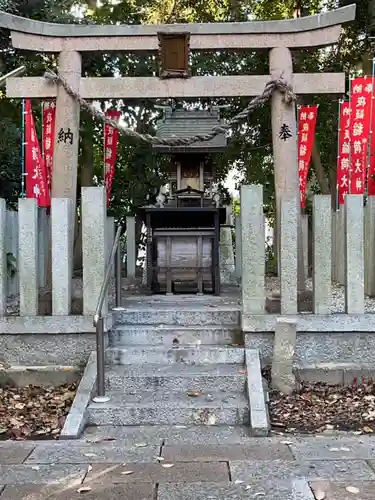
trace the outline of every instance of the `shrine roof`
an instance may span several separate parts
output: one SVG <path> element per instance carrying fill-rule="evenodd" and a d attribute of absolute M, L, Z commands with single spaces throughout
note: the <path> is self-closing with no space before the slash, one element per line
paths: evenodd
<path fill-rule="evenodd" d="M 208 134 L 217 126 L 224 123 L 220 118 L 220 112 L 218 108 L 212 108 L 212 110 L 189 110 L 166 108 L 164 112 L 164 117 L 157 122 L 157 127 L 156 136 L 165 139 L 176 137 L 184 138 L 204 134 Z M 219 134 L 209 141 L 197 142 L 189 146 L 179 146 L 175 147 L 154 145 L 153 149 L 157 152 L 219 152 L 225 150 L 227 146 L 226 134 Z"/>

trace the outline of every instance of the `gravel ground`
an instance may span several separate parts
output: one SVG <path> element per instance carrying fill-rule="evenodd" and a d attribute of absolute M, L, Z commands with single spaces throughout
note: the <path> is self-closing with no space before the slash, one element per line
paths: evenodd
<path fill-rule="evenodd" d="M 345 287 L 336 283 L 332 283 L 332 292 L 331 313 L 345 313 Z M 279 279 L 276 277 L 266 277 L 266 285 L 267 295 L 270 296 L 274 293 L 279 292 L 280 287 L 279 284 Z M 8 298 L 8 314 L 16 315 L 19 314 L 19 297 L 13 296 Z M 375 297 L 372 298 L 365 296 L 365 313 L 375 313 Z M 113 280 L 110 287 L 109 300 L 109 306 L 114 307 L 115 285 Z M 75 280 L 75 285 L 74 283 L 76 293 L 80 293 L 82 286 L 81 280 Z M 123 292 L 128 291 L 135 292 L 134 287 L 129 286 L 124 283 L 122 287 Z M 312 291 L 312 279 L 310 278 L 306 280 L 306 289 Z"/>

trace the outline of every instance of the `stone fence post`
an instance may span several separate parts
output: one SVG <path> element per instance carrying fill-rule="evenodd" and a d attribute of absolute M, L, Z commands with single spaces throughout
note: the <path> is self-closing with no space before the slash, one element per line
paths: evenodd
<path fill-rule="evenodd" d="M 20 316 L 34 316 L 38 314 L 39 293 L 38 286 L 39 277 L 38 268 L 39 261 L 38 258 L 38 209 L 36 199 L 32 198 L 19 199 L 18 207 L 19 209 L 19 263 L 18 267 L 19 273 L 20 305 Z"/>
<path fill-rule="evenodd" d="M 0 199 L 0 316 L 4 316 L 7 311 L 7 255 L 5 243 L 6 243 L 5 232 L 6 234 L 6 204 L 5 199 Z"/>
<path fill-rule="evenodd" d="M 107 244 L 107 233 L 108 235 L 106 212 L 107 212 L 105 187 L 82 187 L 82 244 L 83 266 L 83 309 L 84 315 L 94 315 L 97 305 L 101 289 L 104 279 L 108 253 Z M 103 314 L 107 313 L 107 293 L 103 305 Z"/>

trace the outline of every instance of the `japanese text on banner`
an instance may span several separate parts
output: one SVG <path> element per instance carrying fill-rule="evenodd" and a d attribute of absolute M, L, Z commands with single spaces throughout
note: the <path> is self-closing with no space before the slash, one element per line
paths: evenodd
<path fill-rule="evenodd" d="M 52 179 L 53 158 L 54 152 L 55 126 L 56 110 L 56 105 L 54 101 L 46 101 L 42 103 L 43 109 L 43 157 L 45 165 L 47 177 L 48 188 L 51 193 Z"/>
<path fill-rule="evenodd" d="M 50 196 L 47 183 L 47 176 L 45 166 L 42 157 L 38 138 L 36 132 L 32 111 L 31 103 L 28 98 L 25 103 L 25 162 L 26 184 L 26 196 L 29 198 L 36 198 L 39 207 L 50 207 Z"/>
<path fill-rule="evenodd" d="M 359 77 L 352 80 L 351 104 L 350 127 L 351 136 L 350 155 L 351 170 L 350 173 L 350 193 L 355 194 L 363 194 L 365 187 L 365 180 L 367 168 L 367 163 L 368 141 L 370 130 L 370 124 L 372 88 L 372 77 Z"/>
<path fill-rule="evenodd" d="M 318 108 L 318 106 L 303 106 L 299 109 L 298 122 L 298 164 L 301 208 L 305 208 L 306 204 L 306 191 L 309 165 L 311 159 L 312 149 L 315 138 L 315 132 Z"/>
<path fill-rule="evenodd" d="M 339 120 L 340 127 L 338 133 L 339 134 L 338 141 L 338 153 L 337 176 L 337 182 L 339 205 L 343 205 L 345 195 L 349 193 L 350 167 L 350 121 L 351 109 L 349 101 L 340 103 Z"/>
<path fill-rule="evenodd" d="M 105 177 L 105 181 L 107 197 L 107 207 L 110 203 L 111 190 L 115 173 L 115 167 L 117 154 L 118 134 L 118 130 L 114 128 L 107 124 L 105 124 L 104 135 L 104 141 Z M 120 111 L 116 110 L 106 111 L 106 116 L 114 120 L 118 120 L 120 116 Z"/>

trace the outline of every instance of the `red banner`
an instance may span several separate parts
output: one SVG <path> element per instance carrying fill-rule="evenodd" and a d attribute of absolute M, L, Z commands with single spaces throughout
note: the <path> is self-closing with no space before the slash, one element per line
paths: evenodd
<path fill-rule="evenodd" d="M 350 158 L 351 167 L 350 176 L 350 194 L 363 194 L 365 189 L 365 182 L 367 167 L 368 139 L 370 131 L 370 121 L 372 97 L 372 77 L 358 77 L 352 80 L 351 89 L 351 98 L 350 133 L 351 131 Z"/>
<path fill-rule="evenodd" d="M 337 176 L 337 182 L 339 205 L 343 205 L 345 196 L 349 191 L 350 167 L 350 121 L 351 109 L 349 101 L 340 102 L 339 119 L 338 142 L 338 153 Z"/>
<path fill-rule="evenodd" d="M 104 157 L 105 161 L 104 168 L 104 173 L 107 197 L 107 206 L 111 205 L 110 204 L 110 200 L 111 190 L 115 173 L 115 168 L 117 152 L 118 136 L 118 130 L 114 128 L 107 124 L 105 124 L 104 135 Z M 114 120 L 118 120 L 120 116 L 120 111 L 116 110 L 111 110 L 106 112 L 106 116 Z"/>
<path fill-rule="evenodd" d="M 309 165 L 311 159 L 312 149 L 315 138 L 315 132 L 318 108 L 316 104 L 315 106 L 302 106 L 299 108 L 298 123 L 298 166 L 299 174 L 300 196 L 300 200 L 301 208 L 305 208 L 306 204 L 306 191 Z"/>
<path fill-rule="evenodd" d="M 25 102 L 25 163 L 26 185 L 26 196 L 29 198 L 36 198 L 39 207 L 50 207 L 50 196 L 47 183 L 47 175 L 41 153 L 32 113 L 31 103 L 28 98 Z"/>
<path fill-rule="evenodd" d="M 42 103 L 43 117 L 43 155 L 44 163 L 46 168 L 48 189 L 51 193 L 52 181 L 53 155 L 54 153 L 55 126 L 56 110 L 56 105 L 54 101 L 46 101 Z"/>

